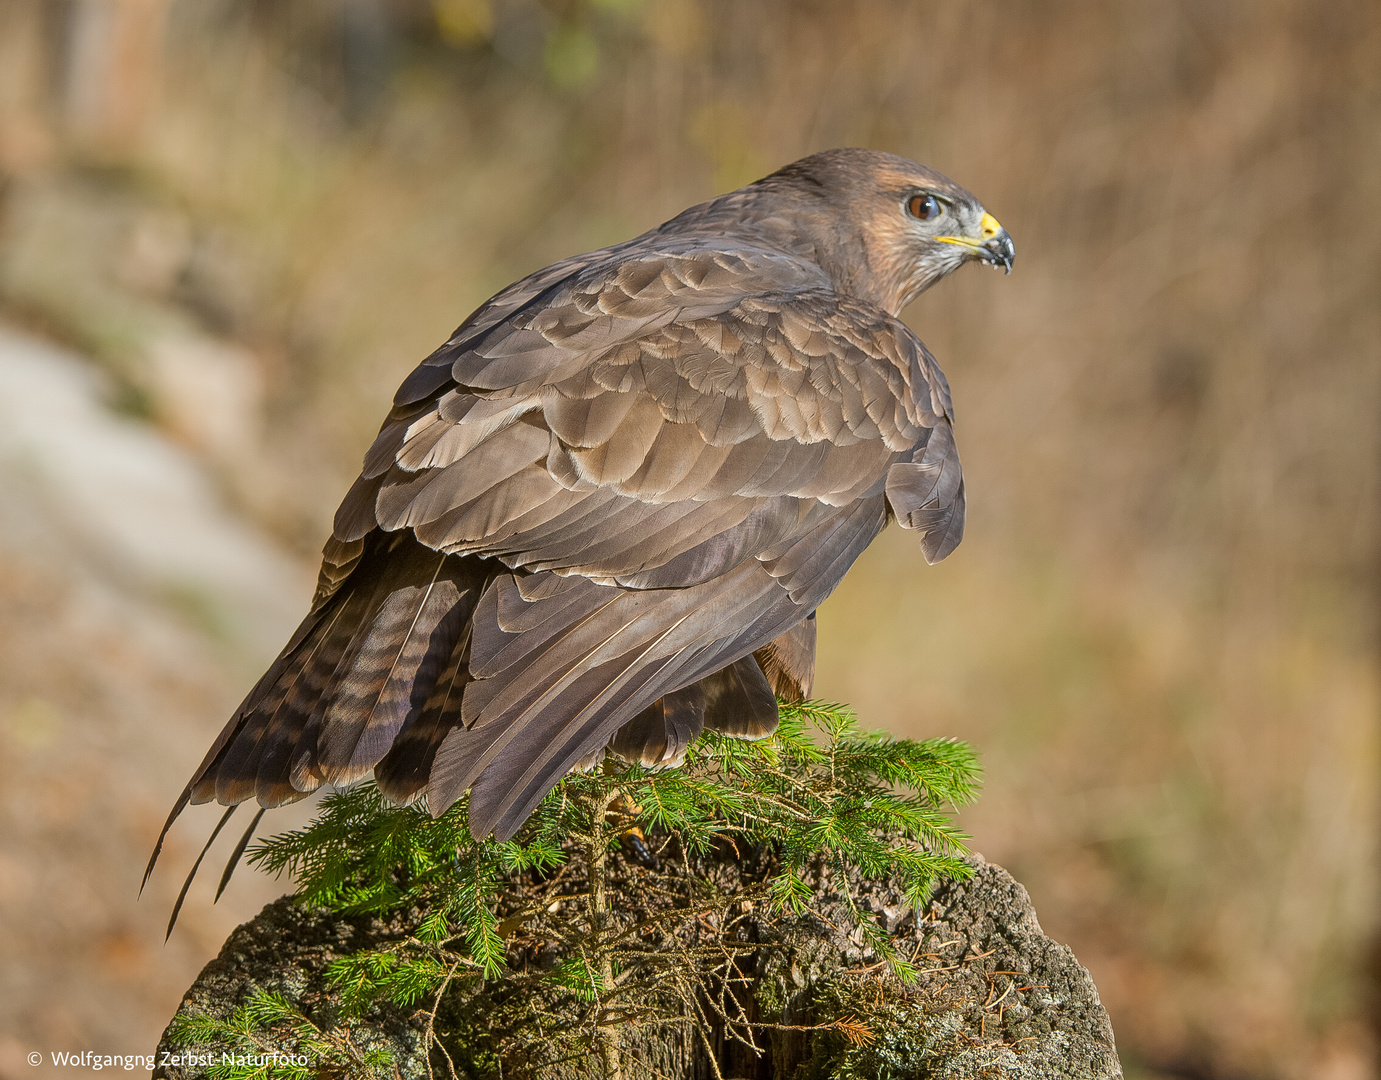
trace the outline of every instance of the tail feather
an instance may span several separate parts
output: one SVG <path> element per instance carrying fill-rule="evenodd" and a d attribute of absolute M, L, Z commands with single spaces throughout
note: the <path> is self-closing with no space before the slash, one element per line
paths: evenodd
<path fill-rule="evenodd" d="M 223 805 L 237 804 L 255 795 L 259 761 L 258 748 L 273 719 L 274 709 L 261 709 L 247 718 L 240 732 L 215 767 L 214 798 Z M 198 787 L 202 789 L 209 786 L 210 776 L 207 783 Z"/>
<path fill-rule="evenodd" d="M 359 564 L 360 580 L 327 601 L 318 631 L 304 639 L 276 682 L 200 782 L 193 796 L 209 796 L 213 776 L 217 800 L 229 804 L 257 794 L 262 805 L 275 805 L 301 798 L 327 779 L 343 784 L 359 778 L 385 753 L 414 696 L 423 696 L 427 689 L 415 685 L 438 626 L 459 601 L 455 571 L 442 575 L 446 557 L 419 547 L 398 557 L 393 543 L 367 553 Z"/>
<path fill-rule="evenodd" d="M 326 736 L 325 723 L 335 697 L 345 691 L 345 685 L 359 661 L 369 664 L 376 654 L 375 636 L 377 631 L 379 647 L 390 641 L 397 645 L 397 634 L 411 623 L 416 604 L 422 599 L 421 584 L 403 573 L 399 560 L 386 564 L 374 579 L 365 577 L 352 602 L 342 614 L 342 632 L 332 638 L 319 661 L 307 673 L 308 677 L 300 686 L 302 697 L 312 702 L 304 734 L 315 732 L 318 744 L 312 748 L 314 758 L 318 757 Z M 426 567 L 426 578 L 431 579 L 442 556 L 430 552 L 433 556 Z M 377 558 L 361 568 L 364 573 L 378 566 Z"/>
<path fill-rule="evenodd" d="M 550 747 L 569 733 L 572 721 L 559 703 L 542 702 L 540 710 L 529 706 L 528 715 L 509 722 L 499 722 L 482 726 L 465 725 L 452 731 L 439 748 L 428 785 L 428 806 L 433 815 L 440 814 L 483 777 L 489 782 L 488 795 L 502 797 L 512 780 L 527 767 L 532 756 L 522 749 Z M 616 660 L 578 675 L 566 688 L 572 698 L 590 700 L 627 666 Z M 485 801 L 485 793 L 471 792 L 471 831 L 478 837 L 485 835 L 492 827 L 482 827 L 484 808 L 476 806 L 476 800 Z M 521 733 L 523 739 L 517 753 L 509 755 L 508 767 L 519 767 L 512 777 L 506 777 L 500 757 Z M 467 698 L 477 684 L 472 682 L 466 688 Z"/>
<path fill-rule="evenodd" d="M 649 766 L 680 764 L 689 745 L 703 730 L 705 718 L 705 696 L 703 681 L 666 694 L 621 727 L 610 742 L 607 749 L 629 760 Z"/>
<path fill-rule="evenodd" d="M 140 896 L 155 867 L 167 835 L 173 824 L 182 811 L 188 805 L 191 789 L 190 783 L 182 792 L 174 804 L 159 834 L 142 878 L 139 891 Z"/>
<path fill-rule="evenodd" d="M 468 659 L 471 627 L 467 618 L 461 629 L 461 633 L 446 664 L 421 709 L 405 720 L 387 753 L 375 767 L 376 783 L 384 796 L 398 805 L 407 805 L 419 797 L 426 789 L 438 748 L 452 729 L 461 723 L 462 694 L 469 681 Z"/>
<path fill-rule="evenodd" d="M 316 789 L 296 786 L 292 779 L 293 753 L 308 718 L 299 712 L 277 717 L 261 741 L 260 763 L 254 779 L 255 796 L 261 807 L 276 807 L 298 801 Z"/>
<path fill-rule="evenodd" d="M 213 904 L 217 902 L 225 890 L 245 850 L 265 812 L 265 808 L 261 807 L 255 815 L 230 855 L 221 877 L 213 900 Z"/>
<path fill-rule="evenodd" d="M 705 727 L 723 734 L 739 738 L 754 739 L 765 737 L 777 729 L 779 718 L 776 697 L 757 660 L 751 655 L 743 658 L 700 681 L 705 697 L 704 721 Z"/>
<path fill-rule="evenodd" d="M 675 682 L 685 668 L 678 657 L 639 671 L 636 683 L 619 688 L 619 692 L 629 691 L 631 697 L 621 702 L 610 701 L 579 716 L 551 746 L 514 779 L 510 779 L 523 762 L 521 758 L 506 769 L 495 769 L 492 782 L 488 774 L 477 781 L 471 793 L 470 812 L 472 834 L 484 835 L 492 830 L 496 839 L 507 840 L 514 836 L 536 807 L 561 778 L 607 743 L 612 729 L 616 730 L 634 711 L 636 703 L 656 695 L 658 688 Z"/>
<path fill-rule="evenodd" d="M 170 916 L 165 936 L 165 942 L 169 939 L 188 892 L 200 866 L 209 849 L 239 804 L 235 804 L 228 807 L 211 833 L 185 879 Z"/>
<path fill-rule="evenodd" d="M 368 626 L 361 629 L 347 658 L 342 660 L 329 695 L 322 696 L 320 730 L 317 747 L 317 764 L 331 782 L 348 783 L 358 779 L 373 761 L 363 771 L 355 759 L 361 738 L 372 725 L 399 727 L 409 705 L 411 681 L 421 663 L 436 623 L 444 613 L 433 600 L 453 603 L 459 598 L 453 586 L 438 588 L 435 578 L 424 585 L 406 586 L 389 594 Z"/>
<path fill-rule="evenodd" d="M 326 736 L 319 745 L 321 766 L 333 783 L 361 778 L 384 758 L 408 718 L 424 707 L 468 623 L 484 578 L 458 559 L 444 561 L 416 607 L 411 623 L 400 640 L 389 641 L 375 626 L 374 639 L 385 642 L 376 659 L 363 651 L 352 675 L 324 717 L 323 730 Z"/>
<path fill-rule="evenodd" d="M 815 611 L 811 613 L 795 627 L 773 640 L 754 654 L 777 697 L 788 702 L 804 701 L 812 695 L 815 664 L 816 624 Z"/>
<path fill-rule="evenodd" d="M 299 625 L 280 655 L 254 686 L 211 745 L 197 769 L 175 802 L 157 838 L 140 885 L 141 894 L 155 867 L 167 835 L 175 821 L 189 804 L 207 801 L 214 796 L 214 776 L 212 780 L 211 793 L 204 798 L 196 798 L 203 779 L 229 743 L 241 729 L 246 716 L 276 683 L 293 655 L 305 639 L 321 622 L 322 614 L 321 610 L 313 610 Z"/>
<path fill-rule="evenodd" d="M 304 674 L 318 662 L 318 652 L 334 632 L 347 604 L 343 597 L 314 641 L 303 649 L 300 662 L 282 678 L 277 699 L 264 705 L 272 705 L 272 720 L 255 748 L 257 765 L 254 776 L 254 790 L 261 807 L 278 806 L 300 799 L 315 788 L 305 788 L 294 783 L 291 774 L 292 756 L 316 701 L 301 693 L 298 685 Z"/>
<path fill-rule="evenodd" d="M 388 594 L 381 595 L 380 581 L 369 576 L 376 560 L 365 559 L 359 570 L 361 580 L 343 596 L 341 608 L 333 630 L 322 642 L 318 651 L 289 690 L 283 706 L 293 718 L 284 735 L 296 732 L 296 739 L 290 751 L 289 779 L 292 787 L 305 793 L 316 790 L 326 778 L 317 765 L 317 746 L 322 727 L 322 721 L 333 691 L 352 656 L 363 644 L 362 639 Z"/>
<path fill-rule="evenodd" d="M 342 617 L 352 598 L 347 594 L 331 605 L 331 610 L 297 645 L 281 666 L 276 680 L 257 700 L 243 719 L 239 730 L 196 784 L 192 799 L 194 803 L 215 799 L 223 804 L 238 803 L 256 794 L 259 770 L 264 759 L 262 746 L 279 721 L 291 724 L 292 713 L 290 699 L 301 683 L 307 679 L 318 663 L 321 651 L 342 634 Z M 270 746 L 278 740 L 276 735 L 268 740 Z"/>
<path fill-rule="evenodd" d="M 351 593 L 333 598 L 320 612 L 317 622 L 306 635 L 289 643 L 271 669 L 274 679 L 251 696 L 241 710 L 235 730 L 223 732 L 219 753 L 205 763 L 193 778 L 191 800 L 195 804 L 217 799 L 223 802 L 241 801 L 253 793 L 257 782 L 258 760 L 252 756 L 266 730 L 264 720 L 271 720 L 287 707 L 290 716 L 294 701 L 300 699 L 301 687 L 321 663 L 320 656 L 341 634 L 343 617 L 353 598 Z"/>

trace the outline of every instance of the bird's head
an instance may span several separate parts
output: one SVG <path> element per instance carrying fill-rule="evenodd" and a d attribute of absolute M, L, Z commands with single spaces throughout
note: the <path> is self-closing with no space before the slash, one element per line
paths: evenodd
<path fill-rule="evenodd" d="M 895 315 L 916 296 L 967 261 L 978 261 L 1011 272 L 1015 249 L 1010 235 L 970 192 L 938 172 L 899 156 L 861 149 L 839 149 L 819 153 L 792 163 L 751 187 L 786 199 L 793 210 L 772 217 L 795 232 L 793 247 L 817 261 L 835 281 L 839 291 L 864 299 Z"/>

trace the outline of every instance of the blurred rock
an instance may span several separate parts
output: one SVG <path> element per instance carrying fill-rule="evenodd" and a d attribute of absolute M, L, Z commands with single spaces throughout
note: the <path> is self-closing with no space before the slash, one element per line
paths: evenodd
<path fill-rule="evenodd" d="M 255 301 L 232 252 L 211 231 L 200 236 L 185 212 L 131 184 L 64 173 L 16 181 L 7 194 L 4 237 L 0 247 L 0 298 L 87 347 L 119 380 L 127 406 L 154 419 L 184 443 L 236 477 L 253 471 L 259 463 L 265 393 L 263 367 L 251 349 L 206 329 L 233 330 Z"/>
<path fill-rule="evenodd" d="M 23 537 L 21 546 L 43 550 L 66 541 L 100 564 L 109 578 L 152 595 L 175 596 L 200 605 L 203 617 L 243 648 L 285 636 L 298 617 L 304 579 L 303 571 L 260 534 L 227 510 L 199 464 L 141 423 L 114 415 L 102 403 L 110 394 L 110 383 L 71 354 L 0 327 L 0 480 L 9 491 L 26 487 L 34 500 L 45 502 L 61 524 L 34 515 L 23 499 L 6 498 L 0 516 L 12 540 Z M 204 343 L 199 347 L 169 341 L 154 352 L 175 374 L 167 378 L 192 400 L 203 395 L 233 398 L 242 387 L 233 358 Z M 229 442 L 240 435 L 230 424 L 211 434 Z"/>
<path fill-rule="evenodd" d="M 215 461 L 229 462 L 258 453 L 263 401 L 263 380 L 249 351 L 206 335 L 184 332 L 168 332 L 148 342 L 148 372 L 157 397 L 158 415 L 171 432 Z"/>

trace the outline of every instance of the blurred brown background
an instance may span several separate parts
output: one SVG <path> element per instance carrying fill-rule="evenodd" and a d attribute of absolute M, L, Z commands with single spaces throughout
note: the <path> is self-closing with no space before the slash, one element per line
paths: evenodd
<path fill-rule="evenodd" d="M 953 383 L 970 495 L 969 538 L 944 565 L 925 568 L 912 538 L 892 529 L 871 548 L 821 615 L 819 694 L 851 701 L 871 726 L 973 740 L 988 767 L 985 795 L 964 817 L 978 848 L 1027 883 L 1046 927 L 1090 967 L 1112 1015 L 1129 1077 L 1199 1080 L 1365 1080 L 1376 1076 L 1377 628 L 1381 389 L 1381 8 L 1372 0 L 981 0 L 971 3 L 738 0 L 0 0 L 0 1077 L 42 1075 L 21 1061 L 29 1049 L 146 1053 L 198 967 L 280 885 L 245 873 L 213 910 L 209 869 L 166 949 L 160 924 L 213 816 L 191 815 L 141 904 L 133 893 L 162 814 L 214 731 L 306 606 L 313 554 L 399 379 L 489 293 L 550 260 L 634 235 L 687 206 L 825 146 L 868 145 L 928 162 L 973 189 L 1016 237 L 1018 263 L 1009 279 L 966 269 L 907 313 Z"/>

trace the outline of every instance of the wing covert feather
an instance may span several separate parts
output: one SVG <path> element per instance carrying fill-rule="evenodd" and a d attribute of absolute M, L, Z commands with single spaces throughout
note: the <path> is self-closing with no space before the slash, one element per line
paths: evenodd
<path fill-rule="evenodd" d="M 423 366 L 449 365 L 450 379 L 426 382 L 435 396 L 429 408 L 420 381 L 397 401 L 411 411 L 384 427 L 338 517 L 338 541 L 357 541 L 372 528 L 414 528 L 422 542 L 440 550 L 495 554 L 511 565 L 563 568 L 633 581 L 649 569 L 644 558 L 616 566 L 581 553 L 603 528 L 620 528 L 595 509 L 618 510 L 595 494 L 607 491 L 644 503 L 792 496 L 844 507 L 886 479 L 899 500 L 931 465 L 913 454 L 949 416 L 949 391 L 931 356 L 904 326 L 876 308 L 833 292 L 815 267 L 782 254 L 748 249 L 730 254 L 692 245 L 570 266 L 494 300 L 506 309 L 497 318 L 479 313 Z M 902 519 L 954 538 L 954 514 L 937 523 L 935 506 L 918 505 Z M 692 544 L 662 544 L 663 565 L 707 540 L 697 535 Z M 566 492 L 589 492 L 582 498 L 556 497 L 556 485 Z M 559 506 L 543 521 L 543 507 L 555 497 Z M 570 534 L 571 513 L 585 524 Z M 932 540 L 932 554 L 953 544 Z"/>

